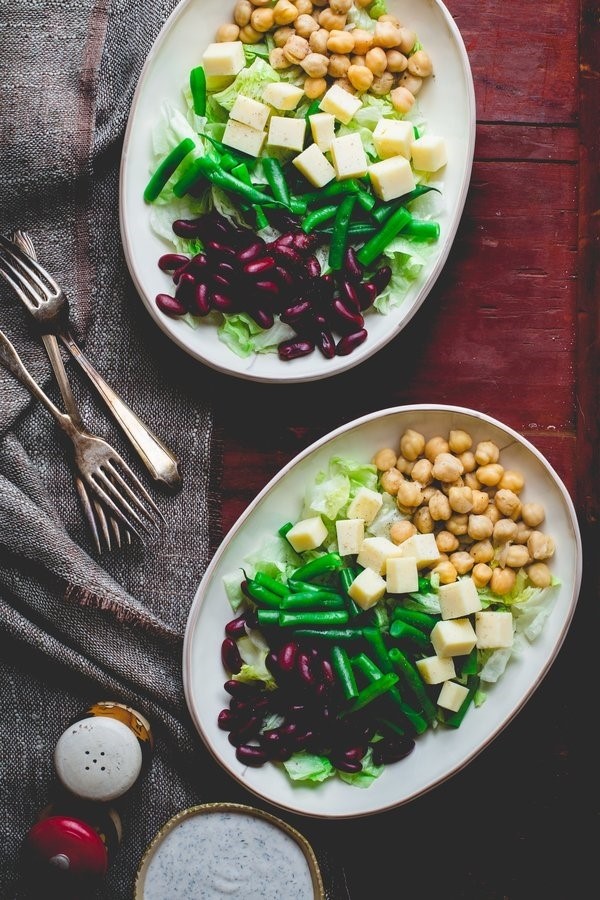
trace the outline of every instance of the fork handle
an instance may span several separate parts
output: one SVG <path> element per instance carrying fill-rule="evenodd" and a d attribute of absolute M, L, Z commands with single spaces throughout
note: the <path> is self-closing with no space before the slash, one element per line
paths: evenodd
<path fill-rule="evenodd" d="M 52 334 L 45 334 L 41 336 L 53 369 L 64 403 L 66 411 L 70 416 L 75 425 L 83 430 L 85 427 L 81 417 L 80 411 L 72 391 L 61 355 L 57 338 Z"/>
<path fill-rule="evenodd" d="M 153 479 L 171 489 L 178 488 L 181 484 L 181 477 L 178 460 L 175 456 L 109 385 L 89 361 L 68 331 L 62 331 L 60 335 L 61 340 L 84 371 L 103 399 L 115 419 L 121 427 Z"/>

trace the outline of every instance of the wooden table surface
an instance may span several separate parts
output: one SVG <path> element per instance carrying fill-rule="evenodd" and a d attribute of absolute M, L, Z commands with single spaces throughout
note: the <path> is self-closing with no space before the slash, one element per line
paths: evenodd
<path fill-rule="evenodd" d="M 481 409 L 519 431 L 545 454 L 573 495 L 586 547 L 597 546 L 599 492 L 598 373 L 598 206 L 599 8 L 592 0 L 524 0 L 450 0 L 447 4 L 461 31 L 470 57 L 476 92 L 478 126 L 471 185 L 457 237 L 441 279 L 406 329 L 375 357 L 343 376 L 306 385 L 268 386 L 217 378 L 222 413 L 219 426 L 224 449 L 222 535 L 273 475 L 300 450 L 336 426 L 373 410 L 409 403 L 445 403 Z M 597 807 L 593 771 L 586 753 L 598 689 L 585 653 L 591 653 L 598 573 L 593 549 L 584 556 L 584 585 L 572 627 L 551 672 L 523 711 L 486 751 L 445 785 L 406 806 L 374 818 L 330 824 L 323 832 L 311 822 L 310 833 L 333 843 L 346 858 L 351 900 L 381 896 L 483 900 L 584 897 L 593 889 L 580 890 L 592 862 L 582 845 Z"/>

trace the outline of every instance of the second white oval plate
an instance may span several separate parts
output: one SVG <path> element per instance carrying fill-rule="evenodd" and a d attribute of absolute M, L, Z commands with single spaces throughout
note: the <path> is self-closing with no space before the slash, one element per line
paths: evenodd
<path fill-rule="evenodd" d="M 155 306 L 156 294 L 169 291 L 170 279 L 157 268 L 158 257 L 172 249 L 151 230 L 149 209 L 142 196 L 151 171 L 151 133 L 163 99 L 183 108 L 182 90 L 189 77 L 189 71 L 200 62 L 205 47 L 212 41 L 218 25 L 230 20 L 235 0 L 183 0 L 165 23 L 145 63 L 135 92 L 124 141 L 120 177 L 120 226 L 126 262 L 139 295 L 153 320 L 176 344 L 200 362 L 229 375 L 261 382 L 303 382 L 325 378 L 347 371 L 382 348 L 408 323 L 430 292 L 448 257 L 462 214 L 471 175 L 475 137 L 475 97 L 469 61 L 460 32 L 445 5 L 439 0 L 389 0 L 388 9 L 415 30 L 434 62 L 435 76 L 422 88 L 417 104 L 430 132 L 445 137 L 449 161 L 439 185 L 443 193 L 439 221 L 442 233 L 433 253 L 401 305 L 386 315 L 369 315 L 367 340 L 351 354 L 326 360 L 317 350 L 308 356 L 288 362 L 280 361 L 276 354 L 259 354 L 242 360 L 218 339 L 216 326 L 206 323 L 194 330 L 183 321 L 165 317 Z"/>

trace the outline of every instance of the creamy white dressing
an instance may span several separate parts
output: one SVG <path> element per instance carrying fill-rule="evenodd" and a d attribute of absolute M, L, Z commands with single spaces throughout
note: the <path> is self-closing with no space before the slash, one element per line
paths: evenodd
<path fill-rule="evenodd" d="M 252 900 L 313 900 L 316 895 L 307 858 L 297 841 L 273 823 L 250 814 L 228 811 L 217 811 L 184 819 L 172 828 L 155 848 L 146 868 L 142 900 L 221 900 L 225 898 Z"/>

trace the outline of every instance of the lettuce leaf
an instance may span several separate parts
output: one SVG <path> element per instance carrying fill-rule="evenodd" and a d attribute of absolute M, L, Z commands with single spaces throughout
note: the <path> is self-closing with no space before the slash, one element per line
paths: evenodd
<path fill-rule="evenodd" d="M 337 773 L 343 781 L 353 786 L 365 789 L 371 786 L 374 781 L 383 773 L 385 767 L 382 765 L 377 765 L 373 762 L 372 755 L 372 749 L 370 746 L 367 752 L 361 761 L 362 765 L 362 771 L 355 773 L 349 773 L 341 771 Z"/>
<path fill-rule="evenodd" d="M 224 315 L 222 324 L 218 328 L 218 338 L 240 357 L 245 358 L 257 353 L 275 352 L 279 343 L 292 338 L 295 333 L 289 326 L 277 319 L 272 329 L 264 330 L 246 313 Z"/>
<path fill-rule="evenodd" d="M 289 760 L 284 761 L 283 765 L 289 777 L 294 781 L 306 781 L 316 783 L 322 782 L 335 775 L 336 771 L 330 761 L 325 757 L 320 756 L 303 751 L 291 755 Z"/>
<path fill-rule="evenodd" d="M 230 86 L 212 95 L 211 99 L 216 103 L 229 112 L 232 108 L 238 94 L 242 94 L 255 100 L 262 101 L 263 92 L 266 84 L 280 81 L 281 79 L 277 71 L 272 68 L 269 63 L 257 55 L 251 65 L 240 71 Z"/>

